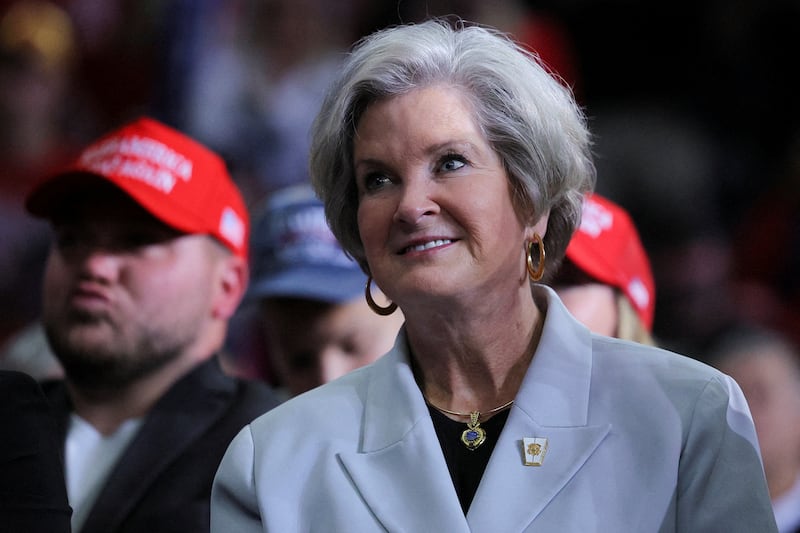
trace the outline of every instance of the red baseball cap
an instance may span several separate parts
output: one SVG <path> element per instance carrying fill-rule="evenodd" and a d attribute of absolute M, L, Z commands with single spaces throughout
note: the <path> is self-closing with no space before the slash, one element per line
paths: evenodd
<path fill-rule="evenodd" d="M 595 194 L 586 197 L 583 207 L 581 225 L 574 235 L 566 251 L 566 258 L 592 278 L 621 290 L 625 294 L 647 329 L 652 330 L 655 305 L 655 285 L 650 263 L 632 219 L 622 207 L 603 197 Z"/>
<path fill-rule="evenodd" d="M 73 187 L 86 182 L 87 177 L 101 178 L 117 186 L 151 214 L 166 224 L 182 232 L 194 234 L 207 234 L 216 238 L 236 255 L 248 258 L 249 216 L 240 192 L 230 176 L 223 160 L 214 152 L 180 132 L 150 118 L 142 117 L 104 136 L 84 149 L 70 165 L 36 184 L 26 199 L 26 209 L 35 216 L 49 218 L 62 202 L 65 194 Z"/>

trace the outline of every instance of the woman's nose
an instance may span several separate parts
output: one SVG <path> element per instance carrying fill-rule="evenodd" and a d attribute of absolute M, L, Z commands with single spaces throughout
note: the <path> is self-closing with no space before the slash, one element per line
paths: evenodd
<path fill-rule="evenodd" d="M 426 216 L 435 214 L 439 212 L 439 206 L 433 197 L 434 187 L 430 180 L 422 177 L 413 177 L 405 181 L 401 190 L 400 197 L 394 217 L 394 221 L 410 225 L 416 225 Z"/>

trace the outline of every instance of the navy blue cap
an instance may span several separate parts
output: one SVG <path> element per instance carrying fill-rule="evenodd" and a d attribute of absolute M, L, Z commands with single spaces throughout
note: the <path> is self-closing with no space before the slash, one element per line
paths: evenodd
<path fill-rule="evenodd" d="M 322 301 L 330 303 L 342 303 L 363 295 L 367 277 L 356 262 L 346 255 L 330 230 L 325 218 L 323 205 L 309 185 L 298 185 L 279 190 L 271 194 L 260 210 L 255 214 L 251 237 L 251 251 L 252 279 L 248 293 L 248 300 L 281 297 L 288 297 Z"/>

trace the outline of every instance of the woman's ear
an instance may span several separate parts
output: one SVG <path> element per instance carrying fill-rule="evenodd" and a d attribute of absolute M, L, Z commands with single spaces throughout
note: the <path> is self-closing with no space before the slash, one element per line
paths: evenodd
<path fill-rule="evenodd" d="M 526 226 L 525 231 L 525 239 L 528 243 L 533 240 L 534 234 L 538 234 L 543 239 L 544 239 L 547 229 L 549 218 L 549 209 L 548 211 L 540 215 L 536 221 Z"/>

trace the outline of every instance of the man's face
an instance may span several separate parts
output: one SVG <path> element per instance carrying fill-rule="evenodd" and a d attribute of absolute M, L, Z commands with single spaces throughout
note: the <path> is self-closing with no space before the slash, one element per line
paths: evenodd
<path fill-rule="evenodd" d="M 358 297 L 350 301 L 339 304 L 299 299 L 282 299 L 266 300 L 261 304 L 265 329 L 270 345 L 270 351 L 280 378 L 291 395 L 296 395 L 316 387 L 372 362 L 391 349 L 404 317 L 399 311 L 389 316 L 378 316 L 370 310 L 363 297 Z"/>
<path fill-rule="evenodd" d="M 208 236 L 182 234 L 157 220 L 121 192 L 111 187 L 93 189 L 64 201 L 65 208 L 53 220 L 55 240 L 48 259 L 44 279 L 43 320 L 48 337 L 69 378 L 79 386 L 112 387 L 124 385 L 157 369 L 192 349 L 200 332 L 209 321 L 216 260 L 220 252 Z"/>

